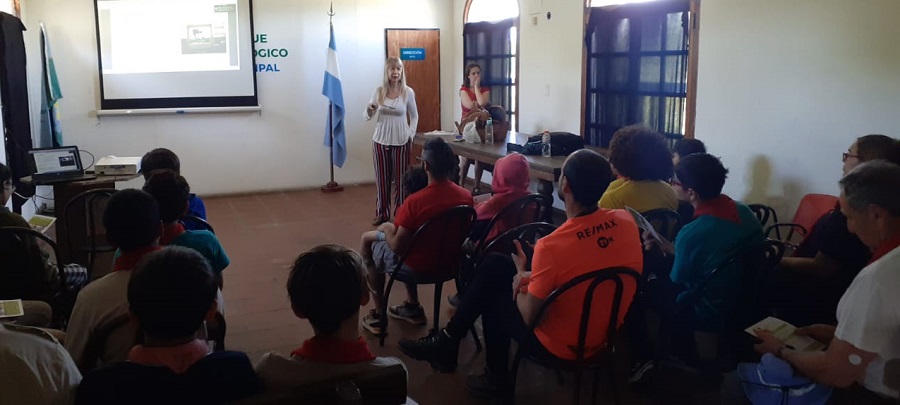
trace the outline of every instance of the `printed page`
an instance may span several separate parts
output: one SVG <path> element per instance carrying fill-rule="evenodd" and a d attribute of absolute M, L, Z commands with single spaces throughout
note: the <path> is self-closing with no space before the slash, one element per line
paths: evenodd
<path fill-rule="evenodd" d="M 661 243 L 664 239 L 658 234 L 652 224 L 647 221 L 646 218 L 637 211 L 630 207 L 626 206 L 626 210 L 631 214 L 635 221 L 638 227 L 643 231 L 649 231 L 652 237 Z"/>
<path fill-rule="evenodd" d="M 18 299 L 16 300 L 0 300 L 0 318 L 4 318 L 17 317 L 24 315 L 22 300 Z"/>
<path fill-rule="evenodd" d="M 768 317 L 744 330 L 755 337 L 756 334 L 755 330 L 760 329 L 769 331 L 786 344 L 790 348 L 801 351 L 820 351 L 825 349 L 825 345 L 807 336 L 800 336 L 795 334 L 796 327 L 782 320 L 772 317 Z"/>

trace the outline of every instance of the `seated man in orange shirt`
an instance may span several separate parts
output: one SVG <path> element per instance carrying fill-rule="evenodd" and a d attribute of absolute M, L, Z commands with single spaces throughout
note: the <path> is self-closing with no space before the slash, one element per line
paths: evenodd
<path fill-rule="evenodd" d="M 530 272 L 520 244 L 515 258 L 499 254 L 490 255 L 481 265 L 453 317 L 446 328 L 433 335 L 414 341 L 400 341 L 400 349 L 412 358 L 428 361 L 437 371 L 450 372 L 456 368 L 459 343 L 479 316 L 483 316 L 487 369 L 484 375 L 467 378 L 467 389 L 473 396 L 497 398 L 507 394 L 508 368 L 510 339 L 516 340 L 520 348 L 538 356 L 552 355 L 568 359 L 575 359 L 579 325 L 586 284 L 558 298 L 542 319 L 535 319 L 536 312 L 551 292 L 577 276 L 601 269 L 620 266 L 642 271 L 642 246 L 638 229 L 630 214 L 623 210 L 610 210 L 599 208 L 596 202 L 614 176 L 605 158 L 593 151 L 582 149 L 570 155 L 564 164 L 559 185 L 559 196 L 565 201 L 567 221 L 551 234 L 538 241 L 534 249 L 533 265 Z M 603 297 L 591 311 L 591 328 L 586 338 L 586 357 L 604 349 L 614 287 L 611 282 L 600 286 L 595 296 Z M 636 285 L 626 280 L 619 322 L 623 320 L 635 293 Z M 527 326 L 538 321 L 538 326 L 532 333 Z"/>
<path fill-rule="evenodd" d="M 410 243 L 416 230 L 433 217 L 455 206 L 475 204 L 470 192 L 452 182 L 450 178 L 457 168 L 456 158 L 448 144 L 439 138 L 427 142 L 424 146 L 422 154 L 422 162 L 428 178 L 428 185 L 423 189 L 409 196 L 398 209 L 395 218 L 395 223 L 387 222 L 379 226 L 377 230 L 364 233 L 361 238 L 361 246 L 360 250 L 367 268 L 367 281 L 377 308 L 362 317 L 363 328 L 376 335 L 381 334 L 380 313 L 386 309 L 381 307 L 385 283 L 385 272 L 393 271 L 402 254 Z M 408 300 L 402 305 L 387 308 L 388 315 L 420 326 L 428 321 L 418 300 L 417 286 L 413 284 L 406 284 Z M 436 242 L 430 243 L 426 242 L 421 243 L 425 248 L 409 252 L 403 264 L 403 270 L 415 272 L 427 270 L 427 266 L 433 262 L 432 252 L 443 247 Z"/>

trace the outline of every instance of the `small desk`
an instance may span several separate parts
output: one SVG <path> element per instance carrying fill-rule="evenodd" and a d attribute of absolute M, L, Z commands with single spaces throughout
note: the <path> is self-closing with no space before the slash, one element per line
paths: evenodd
<path fill-rule="evenodd" d="M 56 242 L 58 246 L 62 263 L 72 263 L 87 264 L 87 254 L 81 255 L 69 250 L 69 243 L 67 233 L 67 227 L 65 215 L 65 208 L 74 196 L 87 190 L 107 188 L 115 188 L 115 183 L 132 180 L 140 176 L 140 174 L 129 175 L 109 176 L 99 175 L 94 179 L 77 181 L 46 183 L 33 181 L 30 176 L 22 177 L 21 181 L 26 184 L 32 184 L 36 186 L 52 185 L 56 220 Z M 85 212 L 81 212 L 76 218 L 71 218 L 72 226 L 71 232 L 73 236 L 72 246 L 76 246 L 85 241 L 87 230 L 87 217 Z M 92 269 L 96 274 L 98 269 L 102 271 L 106 270 L 99 260 L 95 264 L 96 269 Z M 95 218 L 102 218 L 101 212 Z"/>

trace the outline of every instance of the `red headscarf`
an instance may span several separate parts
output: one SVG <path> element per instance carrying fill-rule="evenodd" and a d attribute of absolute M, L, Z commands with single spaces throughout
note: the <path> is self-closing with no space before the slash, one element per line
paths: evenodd
<path fill-rule="evenodd" d="M 476 206 L 478 220 L 489 220 L 512 202 L 531 193 L 529 189 L 530 177 L 528 163 L 525 157 L 517 152 L 496 160 L 492 183 L 493 196 L 488 200 Z"/>

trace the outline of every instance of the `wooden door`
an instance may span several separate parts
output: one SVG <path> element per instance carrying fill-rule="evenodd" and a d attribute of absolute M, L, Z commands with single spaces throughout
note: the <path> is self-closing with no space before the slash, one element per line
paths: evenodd
<path fill-rule="evenodd" d="M 403 62 L 408 86 L 415 91 L 419 117 L 417 132 L 427 132 L 441 129 L 441 112 L 440 63 L 440 33 L 438 29 L 385 29 L 385 41 L 386 57 L 399 56 Z"/>

